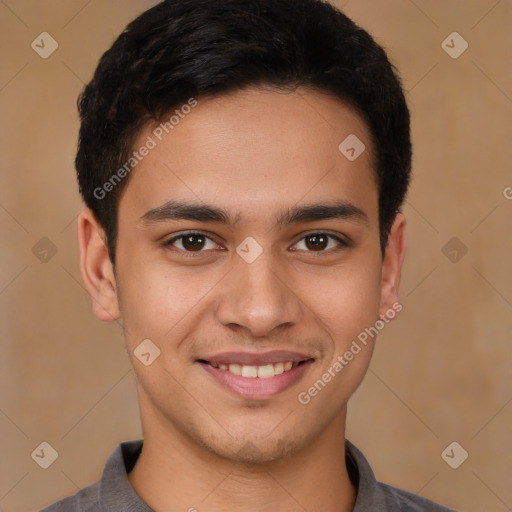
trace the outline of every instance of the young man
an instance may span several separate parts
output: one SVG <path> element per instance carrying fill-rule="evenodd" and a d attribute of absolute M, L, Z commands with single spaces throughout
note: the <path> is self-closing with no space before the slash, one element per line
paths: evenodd
<path fill-rule="evenodd" d="M 121 321 L 136 378 L 144 440 L 121 442 L 107 461 L 101 481 L 49 507 L 44 512 L 71 511 L 313 511 L 317 512 L 448 511 L 443 507 L 416 495 L 377 482 L 363 454 L 345 438 L 347 402 L 362 380 L 370 362 L 376 333 L 402 309 L 397 295 L 405 249 L 405 217 L 400 211 L 409 182 L 411 159 L 409 114 L 399 80 L 383 51 L 368 34 L 332 6 L 319 0 L 166 0 L 132 22 L 103 57 L 79 104 L 82 124 L 76 164 L 80 189 L 87 206 L 79 217 L 80 269 L 96 316 L 103 321 Z"/>

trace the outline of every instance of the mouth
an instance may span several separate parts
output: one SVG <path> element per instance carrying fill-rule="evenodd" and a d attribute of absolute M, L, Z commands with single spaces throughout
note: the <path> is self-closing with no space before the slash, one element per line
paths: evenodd
<path fill-rule="evenodd" d="M 315 359 L 307 355 L 284 351 L 275 351 L 264 354 L 236 353 L 227 353 L 195 360 L 222 388 L 240 397 L 255 399 L 259 399 L 271 397 L 289 388 L 300 380 L 309 367 L 314 363 Z"/>
<path fill-rule="evenodd" d="M 270 363 L 263 365 L 249 365 L 238 363 L 217 363 L 199 359 L 198 363 L 207 364 L 222 371 L 226 371 L 234 375 L 241 376 L 247 378 L 254 378 L 267 379 L 287 372 L 298 366 L 305 364 L 314 359 L 311 358 L 297 362 L 290 361 Z"/>

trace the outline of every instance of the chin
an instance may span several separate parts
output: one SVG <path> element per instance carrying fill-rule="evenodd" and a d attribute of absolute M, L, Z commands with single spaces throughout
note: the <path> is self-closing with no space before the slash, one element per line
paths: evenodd
<path fill-rule="evenodd" d="M 258 464 L 263 464 L 282 459 L 296 452 L 300 449 L 300 444 L 295 440 L 288 440 L 263 437 L 255 439 L 254 434 L 234 439 L 230 439 L 228 444 L 223 444 L 217 443 L 213 444 L 202 442 L 203 447 L 216 455 L 221 457 L 231 462 L 253 465 Z"/>

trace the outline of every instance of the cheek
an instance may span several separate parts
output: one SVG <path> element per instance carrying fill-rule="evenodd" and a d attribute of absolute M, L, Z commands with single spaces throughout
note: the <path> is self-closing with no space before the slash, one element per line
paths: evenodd
<path fill-rule="evenodd" d="M 190 327 L 190 322 L 198 321 L 193 317 L 202 308 L 203 300 L 207 299 L 208 292 L 221 278 L 213 271 L 200 272 L 174 268 L 154 262 L 149 262 L 134 257 L 131 261 L 126 263 L 119 273 L 122 278 L 119 284 L 119 289 L 121 301 L 121 311 L 129 344 L 137 343 L 140 337 L 159 340 L 162 345 L 174 338 L 180 339 L 181 333 L 185 334 Z"/>
<path fill-rule="evenodd" d="M 360 258 L 358 265 L 348 265 L 338 268 L 329 275 L 316 280 L 315 291 L 308 295 L 308 305 L 313 312 L 322 331 L 329 335 L 331 348 L 317 375 L 310 382 L 306 382 L 302 390 L 303 394 L 298 397 L 301 404 L 308 403 L 309 411 L 314 415 L 326 414 L 326 404 L 333 415 L 345 404 L 361 382 L 368 368 L 373 350 L 373 338 L 368 335 L 366 329 L 375 324 L 379 316 L 380 280 L 380 268 L 378 260 Z"/>
<path fill-rule="evenodd" d="M 158 340 L 162 343 L 183 339 L 189 330 L 194 328 L 206 313 L 205 308 L 212 308 L 211 300 L 222 301 L 223 295 L 222 288 L 228 285 L 230 276 L 226 274 L 228 268 L 212 266 L 208 268 L 171 266 L 156 260 L 148 262 L 143 254 L 137 254 L 132 247 L 131 251 L 118 251 L 119 255 L 130 255 L 129 259 L 119 260 L 119 289 L 123 319 L 129 344 L 139 343 L 144 338 Z M 344 262 L 329 268 L 309 265 L 295 265 L 282 269 L 292 291 L 288 300 L 299 300 L 305 304 L 305 313 L 318 328 L 333 335 L 333 347 L 338 352 L 365 328 L 374 323 L 378 317 L 380 293 L 380 262 L 373 252 L 357 251 Z"/>
<path fill-rule="evenodd" d="M 343 339 L 355 336 L 378 319 L 380 299 L 380 268 L 377 262 L 366 261 L 356 265 L 344 265 L 334 269 L 329 274 L 315 279 L 313 288 L 308 284 L 309 293 L 304 296 L 308 298 L 308 305 L 332 334 Z"/>

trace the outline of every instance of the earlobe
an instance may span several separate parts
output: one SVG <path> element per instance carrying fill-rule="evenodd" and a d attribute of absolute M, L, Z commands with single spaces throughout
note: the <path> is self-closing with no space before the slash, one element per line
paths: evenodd
<path fill-rule="evenodd" d="M 407 246 L 406 237 L 406 217 L 401 213 L 397 213 L 391 229 L 382 264 L 381 293 L 380 309 L 379 312 L 381 317 L 385 316 L 389 310 L 395 311 L 399 301 L 398 293 L 403 263 Z"/>
<path fill-rule="evenodd" d="M 78 235 L 80 254 L 80 268 L 83 281 L 92 301 L 93 314 L 102 321 L 115 321 L 121 317 L 118 301 L 116 281 L 112 264 L 109 258 L 107 247 L 105 243 L 105 234 L 103 229 L 96 219 L 93 213 L 89 208 L 85 208 L 80 214 L 78 220 Z"/>

